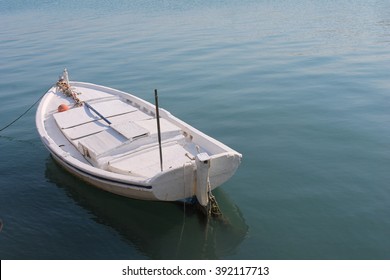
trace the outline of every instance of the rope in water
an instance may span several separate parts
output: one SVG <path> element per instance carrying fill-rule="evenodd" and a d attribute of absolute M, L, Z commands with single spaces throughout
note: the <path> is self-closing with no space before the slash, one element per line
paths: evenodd
<path fill-rule="evenodd" d="M 37 100 L 23 113 L 14 120 L 5 126 L 0 129 L 0 132 L 6 129 L 12 125 L 25 115 L 42 99 L 46 93 L 46 92 L 41 96 L 40 96 L 38 100 Z"/>

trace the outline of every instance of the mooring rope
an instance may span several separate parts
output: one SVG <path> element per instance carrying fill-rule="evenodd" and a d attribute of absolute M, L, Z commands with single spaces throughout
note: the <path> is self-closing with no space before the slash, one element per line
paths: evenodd
<path fill-rule="evenodd" d="M 0 132 L 6 129 L 12 125 L 25 115 L 42 99 L 46 93 L 48 91 L 44 91 L 46 92 L 41 96 L 40 95 L 39 99 L 34 102 L 27 110 L 14 120 L 5 126 L 0 129 Z"/>

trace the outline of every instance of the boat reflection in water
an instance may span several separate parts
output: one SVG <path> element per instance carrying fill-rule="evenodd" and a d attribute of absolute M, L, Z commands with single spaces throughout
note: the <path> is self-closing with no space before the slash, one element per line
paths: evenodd
<path fill-rule="evenodd" d="M 50 156 L 46 164 L 46 176 L 48 180 L 64 190 L 75 202 L 91 214 L 95 221 L 110 227 L 117 231 L 132 247 L 136 248 L 140 255 L 152 259 L 210 259 L 233 258 L 236 250 L 247 235 L 248 227 L 237 206 L 233 204 L 229 198 L 223 190 L 217 189 L 214 193 L 224 217 L 207 219 L 197 208 L 189 204 L 177 203 L 144 201 L 125 198 L 94 188 L 66 172 Z M 117 258 L 114 256 L 105 256 L 102 258 Z"/>

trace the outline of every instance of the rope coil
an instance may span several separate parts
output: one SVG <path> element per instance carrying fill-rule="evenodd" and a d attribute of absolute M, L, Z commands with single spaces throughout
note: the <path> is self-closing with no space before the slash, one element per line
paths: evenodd
<path fill-rule="evenodd" d="M 75 106 L 82 106 L 82 101 L 76 96 L 81 93 L 76 93 L 71 87 L 69 83 L 65 78 L 61 77 L 57 82 L 56 84 L 57 90 L 59 90 L 65 95 L 72 98 L 76 103 Z"/>

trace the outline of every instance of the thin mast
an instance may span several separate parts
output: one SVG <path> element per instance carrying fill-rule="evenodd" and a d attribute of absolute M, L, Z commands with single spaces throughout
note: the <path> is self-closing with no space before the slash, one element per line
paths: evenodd
<path fill-rule="evenodd" d="M 156 116 L 157 121 L 158 139 L 159 145 L 160 161 L 161 173 L 163 170 L 163 163 L 162 152 L 161 135 L 160 122 L 159 111 L 158 98 L 157 89 L 155 89 L 155 98 Z"/>

